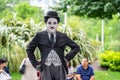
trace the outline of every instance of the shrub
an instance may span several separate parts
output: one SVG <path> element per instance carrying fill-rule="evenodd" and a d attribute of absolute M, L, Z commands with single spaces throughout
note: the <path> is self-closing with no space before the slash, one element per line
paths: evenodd
<path fill-rule="evenodd" d="M 94 42 L 88 38 L 88 37 L 84 30 L 80 30 L 77 32 L 73 30 L 75 29 L 73 29 L 69 26 L 63 26 L 65 25 L 59 27 L 59 31 L 65 33 L 73 40 L 80 46 L 80 52 L 76 55 L 72 61 L 72 63 L 70 64 L 75 65 L 81 63 L 81 59 L 84 57 L 89 58 L 87 59 L 91 62 L 93 62 L 96 57 L 96 51 L 98 48 L 99 44 Z M 65 51 L 65 55 L 66 54 L 70 51 L 70 48 L 67 47 Z"/>
<path fill-rule="evenodd" d="M 21 26 L 16 25 L 18 21 L 19 22 L 20 22 L 17 18 L 16 20 L 16 16 L 14 17 L 15 18 L 11 17 L 13 20 L 13 23 L 15 23 L 15 25 L 11 25 L 3 24 L 5 19 L 2 19 L 0 22 L 1 23 L 0 26 L 0 42 L 1 40 L 0 45 L 0 57 L 3 56 L 4 56 L 8 59 L 10 68 L 10 71 L 18 71 L 19 66 L 21 61 L 25 56 L 26 58 L 26 53 L 25 48 L 26 50 L 26 45 L 27 45 L 30 39 L 32 39 L 33 35 L 38 31 L 44 30 L 45 27 L 44 26 L 41 22 L 39 24 L 37 23 L 32 19 L 30 21 L 26 22 L 22 22 Z M 84 57 L 86 57 L 91 61 L 93 61 L 95 56 L 96 45 L 98 45 L 94 42 L 93 42 L 88 38 L 86 33 L 82 30 L 81 30 L 78 32 L 74 31 L 71 27 L 62 25 L 62 26 L 59 27 L 59 31 L 65 33 L 72 39 L 77 43 L 79 44 L 81 51 L 82 52 L 78 52 L 80 53 L 76 55 L 72 62 L 72 66 L 73 64 L 74 66 L 78 63 L 82 61 L 80 60 Z M 37 59 L 40 57 L 38 49 L 35 52 L 35 53 L 37 57 Z M 70 48 L 66 48 L 65 53 L 68 53 L 70 50 Z"/>
<path fill-rule="evenodd" d="M 120 52 L 110 51 L 106 51 L 106 52 L 101 54 L 100 56 L 101 60 L 100 63 L 102 67 L 109 69 L 113 71 L 120 71 Z"/>
<path fill-rule="evenodd" d="M 40 24 L 35 24 L 31 19 L 30 23 L 32 24 L 28 24 L 31 26 L 29 28 L 25 26 L 28 26 L 25 24 L 21 24 L 21 26 L 13 25 L 9 26 L 6 24 L 7 25 L 2 24 L 5 22 L 5 19 L 2 19 L 0 22 L 0 57 L 6 57 L 8 61 L 9 64 L 8 64 L 10 71 L 15 72 L 13 71 L 18 71 L 20 64 L 24 57 L 26 57 L 26 51 L 25 51 L 27 43 L 35 33 L 36 32 L 39 30 L 40 30 L 41 26 L 40 28 Z M 16 22 L 19 22 L 17 19 Z M 15 23 L 14 21 L 16 20 L 14 20 L 13 23 Z"/>

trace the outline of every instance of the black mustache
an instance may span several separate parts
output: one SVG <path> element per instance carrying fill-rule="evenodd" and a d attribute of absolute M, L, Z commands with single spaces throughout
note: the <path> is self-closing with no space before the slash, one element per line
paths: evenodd
<path fill-rule="evenodd" d="M 55 27 L 51 27 L 49 28 L 53 28 Z"/>

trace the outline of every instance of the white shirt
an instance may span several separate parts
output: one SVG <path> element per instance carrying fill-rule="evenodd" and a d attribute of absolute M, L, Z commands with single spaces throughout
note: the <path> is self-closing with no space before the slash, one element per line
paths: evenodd
<path fill-rule="evenodd" d="M 12 78 L 9 74 L 4 71 L 0 71 L 0 80 L 12 80 Z"/>

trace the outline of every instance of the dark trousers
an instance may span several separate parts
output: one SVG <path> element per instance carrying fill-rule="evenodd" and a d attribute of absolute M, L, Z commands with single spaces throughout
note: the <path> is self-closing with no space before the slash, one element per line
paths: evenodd
<path fill-rule="evenodd" d="M 52 63 L 51 66 L 44 65 L 42 73 L 41 77 L 42 75 L 42 80 L 66 80 L 66 73 L 64 68 L 63 65 L 58 66 L 54 66 Z"/>

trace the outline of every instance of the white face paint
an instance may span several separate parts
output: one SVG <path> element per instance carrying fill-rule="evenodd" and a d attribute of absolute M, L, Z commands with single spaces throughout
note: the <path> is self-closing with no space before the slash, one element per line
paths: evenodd
<path fill-rule="evenodd" d="M 58 25 L 57 19 L 55 18 L 49 18 L 47 21 L 46 25 L 47 27 L 47 31 L 51 33 L 55 33 L 57 29 Z"/>

